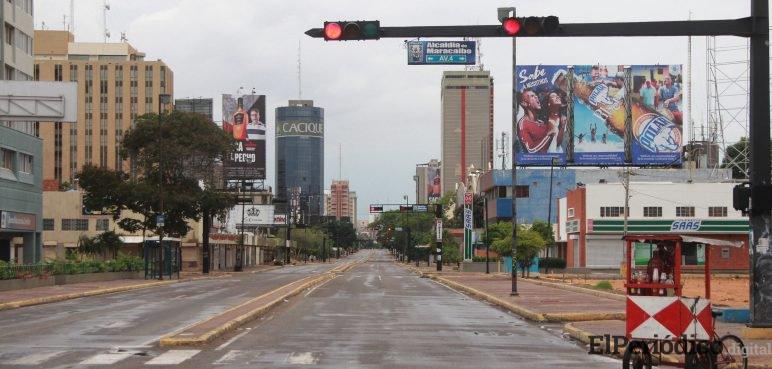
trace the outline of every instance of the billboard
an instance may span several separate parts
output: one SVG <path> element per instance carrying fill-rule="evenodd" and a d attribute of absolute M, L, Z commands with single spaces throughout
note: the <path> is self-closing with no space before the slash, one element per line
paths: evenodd
<path fill-rule="evenodd" d="M 476 41 L 409 41 L 407 44 L 407 55 L 408 65 L 474 65 L 476 62 Z"/>
<path fill-rule="evenodd" d="M 519 165 L 549 165 L 554 157 L 559 165 L 611 166 L 640 165 L 677 166 L 681 164 L 682 130 L 681 88 L 682 78 L 680 65 L 665 65 L 655 66 L 637 65 L 627 68 L 621 65 L 531 65 L 516 67 L 516 88 L 518 92 L 517 138 L 514 150 Z M 632 125 L 626 125 L 626 114 L 629 99 Z"/>
<path fill-rule="evenodd" d="M 324 138 L 324 123 L 320 122 L 306 122 L 288 121 L 286 122 L 281 122 L 276 124 L 276 137 L 306 136 L 309 137 L 317 137 Z"/>
<path fill-rule="evenodd" d="M 266 135 L 267 127 L 265 121 L 265 95 L 244 95 L 239 97 L 228 94 L 222 94 L 222 126 L 224 130 L 232 134 L 237 143 L 236 148 L 230 158 L 224 161 L 224 175 L 227 180 L 249 180 L 266 178 Z"/>
<path fill-rule="evenodd" d="M 243 224 L 247 227 L 255 227 L 260 226 L 273 225 L 275 221 L 274 205 L 245 204 L 244 206 L 240 205 L 236 205 L 230 212 L 230 221 L 235 225 L 237 229 Z M 242 209 L 243 211 L 243 223 L 242 221 Z"/>
<path fill-rule="evenodd" d="M 433 161 L 429 163 L 425 172 L 426 175 L 425 184 L 427 188 L 426 190 L 428 203 L 434 203 L 440 200 L 441 194 L 441 181 L 439 163 Z"/>

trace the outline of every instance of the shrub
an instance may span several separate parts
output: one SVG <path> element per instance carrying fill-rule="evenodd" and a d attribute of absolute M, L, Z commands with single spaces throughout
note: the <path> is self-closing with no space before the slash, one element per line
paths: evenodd
<path fill-rule="evenodd" d="M 609 281 L 605 280 L 601 280 L 603 281 L 599 281 L 595 286 L 595 288 L 605 290 L 612 290 L 613 288 L 612 284 Z"/>
<path fill-rule="evenodd" d="M 539 260 L 539 267 L 545 269 L 566 269 L 566 260 L 564 259 L 552 257 L 547 257 Z"/>

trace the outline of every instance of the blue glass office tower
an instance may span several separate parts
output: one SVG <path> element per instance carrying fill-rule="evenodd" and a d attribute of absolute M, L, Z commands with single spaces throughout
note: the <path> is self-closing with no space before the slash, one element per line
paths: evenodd
<path fill-rule="evenodd" d="M 276 108 L 276 195 L 276 199 L 280 201 L 288 201 L 293 188 L 300 188 L 300 198 L 299 209 L 305 224 L 315 224 L 323 214 L 324 158 L 324 108 L 314 107 L 312 100 L 289 100 L 288 106 Z M 286 205 L 279 203 L 275 211 L 286 213 Z"/>

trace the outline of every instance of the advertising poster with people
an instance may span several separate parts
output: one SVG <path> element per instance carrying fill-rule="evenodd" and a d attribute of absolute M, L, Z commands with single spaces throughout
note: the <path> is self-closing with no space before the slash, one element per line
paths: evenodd
<path fill-rule="evenodd" d="M 519 165 L 550 165 L 553 158 L 557 158 L 559 165 L 565 164 L 567 145 L 567 105 L 568 99 L 566 79 L 567 71 L 566 66 L 537 66 L 518 66 L 516 72 L 516 88 L 518 92 L 518 101 L 519 107 L 516 119 L 516 132 L 517 138 L 514 149 Z"/>
<path fill-rule="evenodd" d="M 681 164 L 681 154 L 683 143 L 683 130 L 682 89 L 683 81 L 681 65 L 640 65 L 631 67 L 633 85 L 632 124 L 633 141 L 631 146 L 634 165 L 659 165 L 668 166 Z"/>
<path fill-rule="evenodd" d="M 574 66 L 574 80 L 572 97 L 573 103 L 573 162 L 578 165 L 601 165 L 606 166 L 623 165 L 625 161 L 625 95 L 626 91 L 624 83 L 625 77 L 624 66 L 588 65 Z"/>
<path fill-rule="evenodd" d="M 626 68 L 621 65 L 577 65 L 570 68 L 566 65 L 518 66 L 516 73 L 516 88 L 518 92 L 517 139 L 514 149 L 519 165 L 548 166 L 553 158 L 558 158 L 558 164 L 585 166 L 616 166 L 628 164 L 640 165 L 677 166 L 681 164 L 682 132 L 682 69 L 680 65 L 650 66 L 636 65 L 629 68 L 631 86 L 626 86 Z M 626 91 L 630 91 L 632 126 L 626 127 Z M 568 81 L 569 75 L 573 76 L 571 92 Z M 572 112 L 569 117 L 568 103 Z"/>
<path fill-rule="evenodd" d="M 225 131 L 231 133 L 237 142 L 236 149 L 229 160 L 225 161 L 225 179 L 246 180 L 266 178 L 266 133 L 267 129 L 265 121 L 265 95 L 250 95 L 236 96 L 228 94 L 222 94 L 222 126 Z"/>
<path fill-rule="evenodd" d="M 441 184 L 440 169 L 438 163 L 434 162 L 429 164 L 427 168 L 426 173 L 427 198 L 429 203 L 434 203 L 440 200 L 441 194 Z"/>

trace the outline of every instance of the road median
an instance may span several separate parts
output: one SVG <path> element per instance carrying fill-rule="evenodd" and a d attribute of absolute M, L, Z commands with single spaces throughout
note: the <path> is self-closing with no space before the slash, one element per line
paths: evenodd
<path fill-rule="evenodd" d="M 303 291 L 320 285 L 328 281 L 358 265 L 362 261 L 354 261 L 336 267 L 321 274 L 309 276 L 282 286 L 229 309 L 221 313 L 195 323 L 165 336 L 160 339 L 160 346 L 194 346 L 203 345 L 247 322 L 261 316 L 274 307 L 282 303 L 287 299 L 299 294 Z"/>

